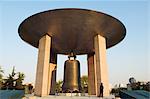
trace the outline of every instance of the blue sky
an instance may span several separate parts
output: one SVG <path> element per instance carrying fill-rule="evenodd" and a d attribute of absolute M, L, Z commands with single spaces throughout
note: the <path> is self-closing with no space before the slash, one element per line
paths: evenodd
<path fill-rule="evenodd" d="M 47 10 L 59 8 L 81 8 L 94 10 L 106 13 L 113 16 L 121 21 L 125 26 L 127 30 L 127 34 L 124 40 L 117 45 L 107 50 L 107 60 L 109 71 L 109 80 L 111 84 L 124 83 L 122 84 L 128 83 L 128 79 L 131 77 L 135 77 L 136 80 L 141 81 L 150 81 L 149 75 L 150 77 L 150 63 L 148 62 L 150 59 L 150 55 L 149 51 L 150 49 L 149 44 L 150 46 L 150 39 L 149 41 L 150 35 L 147 33 L 150 33 L 150 24 L 149 26 L 150 21 L 149 17 L 150 9 L 150 3 L 145 0 L 141 0 L 125 1 L 127 0 L 119 1 L 120 0 L 112 1 L 107 0 L 103 1 L 94 0 L 90 1 L 91 0 L 85 1 L 72 1 L 62 0 L 58 1 L 58 0 L 54 1 L 48 0 L 50 1 L 41 1 L 39 0 L 35 2 L 35 0 L 21 1 L 7 0 L 3 1 L 0 1 L 0 64 L 4 70 L 6 77 L 11 71 L 14 65 L 16 67 L 16 71 L 20 71 L 25 73 L 26 77 L 24 82 L 30 82 L 34 83 L 35 78 L 38 50 L 26 43 L 19 37 L 18 32 L 18 27 L 21 22 L 28 17 L 34 14 Z M 63 79 L 63 68 L 64 62 L 68 57 L 60 54 L 58 57 L 58 65 L 57 80 Z M 81 64 L 81 75 L 87 75 L 87 63 L 86 59 L 87 59 L 86 55 L 77 56 Z"/>

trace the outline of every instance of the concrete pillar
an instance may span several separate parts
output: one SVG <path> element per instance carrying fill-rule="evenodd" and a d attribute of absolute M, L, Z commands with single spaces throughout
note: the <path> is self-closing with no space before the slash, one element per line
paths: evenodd
<path fill-rule="evenodd" d="M 38 96 L 47 96 L 49 91 L 48 84 L 48 77 L 49 67 L 50 53 L 51 41 L 51 37 L 47 35 L 43 36 L 39 41 L 39 46 L 38 57 L 37 68 L 36 75 L 35 90 L 35 95 Z"/>
<path fill-rule="evenodd" d="M 49 75 L 48 84 L 48 88 L 51 90 L 48 90 L 48 92 L 50 95 L 54 95 L 55 94 L 56 82 L 56 64 L 52 63 L 50 63 L 49 66 Z"/>
<path fill-rule="evenodd" d="M 51 56 L 50 54 L 51 59 L 50 57 L 49 71 L 49 83 L 48 81 L 49 85 L 50 86 L 48 86 L 50 90 L 49 91 L 48 93 L 51 95 L 54 95 L 55 94 L 56 84 L 56 78 L 57 64 L 57 53 L 55 53 L 52 49 L 51 52 Z"/>
<path fill-rule="evenodd" d="M 91 95 L 96 95 L 95 84 L 95 73 L 94 60 L 94 53 L 90 54 L 89 53 L 87 57 L 88 65 L 88 94 Z"/>
<path fill-rule="evenodd" d="M 100 92 L 100 83 L 103 83 L 104 89 L 104 96 L 109 96 L 109 89 L 108 74 L 108 70 L 106 60 L 106 41 L 104 37 L 99 35 L 97 35 L 94 39 L 95 55 L 95 61 L 96 65 L 95 66 L 95 79 L 96 95 L 98 96 Z"/>

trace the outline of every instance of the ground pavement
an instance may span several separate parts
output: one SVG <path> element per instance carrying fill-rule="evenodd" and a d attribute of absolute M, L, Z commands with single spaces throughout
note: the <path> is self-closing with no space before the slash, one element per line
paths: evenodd
<path fill-rule="evenodd" d="M 114 99 L 116 98 L 112 95 L 111 95 L 107 97 L 102 97 L 104 98 L 93 96 L 58 96 L 54 95 L 56 96 L 52 95 L 43 97 L 39 97 L 32 95 L 24 95 L 26 96 L 22 99 Z"/>

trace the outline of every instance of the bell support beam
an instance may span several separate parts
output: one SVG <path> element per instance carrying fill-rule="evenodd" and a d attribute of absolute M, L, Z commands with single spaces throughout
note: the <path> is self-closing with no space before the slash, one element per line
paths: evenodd
<path fill-rule="evenodd" d="M 95 84 L 96 92 L 96 96 L 99 96 L 100 90 L 100 83 L 103 83 L 104 89 L 104 96 L 109 96 L 109 89 L 108 74 L 108 70 L 106 60 L 106 40 L 103 36 L 99 35 L 96 35 L 94 38 L 95 55 L 95 61 L 94 59 L 95 65 L 94 64 L 95 68 Z"/>
<path fill-rule="evenodd" d="M 38 57 L 37 68 L 36 75 L 35 90 L 35 95 L 38 96 L 47 96 L 49 94 L 48 91 L 49 93 L 48 82 L 49 63 L 50 55 L 51 41 L 51 37 L 47 35 L 43 36 L 39 41 L 39 43 L 38 50 L 39 48 L 38 53 Z"/>
<path fill-rule="evenodd" d="M 94 61 L 94 53 L 90 54 L 87 55 L 88 67 L 88 94 L 91 95 L 96 95 L 95 86 L 95 74 Z"/>

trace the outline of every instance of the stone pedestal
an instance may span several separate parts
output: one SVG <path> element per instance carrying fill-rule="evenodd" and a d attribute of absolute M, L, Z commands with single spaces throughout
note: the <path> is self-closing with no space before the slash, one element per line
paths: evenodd
<path fill-rule="evenodd" d="M 99 35 L 98 35 L 96 36 L 95 36 L 94 40 L 95 56 L 95 61 L 94 59 L 95 63 L 95 81 L 96 95 L 98 96 L 100 92 L 100 83 L 103 83 L 104 89 L 104 96 L 109 96 L 109 89 L 108 74 L 108 70 L 106 60 L 106 41 L 104 37 Z"/>
<path fill-rule="evenodd" d="M 51 41 L 51 37 L 47 35 L 43 36 L 39 41 L 39 45 L 38 49 L 39 47 L 38 56 L 37 68 L 36 75 L 35 90 L 35 95 L 38 96 L 47 96 L 49 94 L 48 81 L 49 66 L 50 54 Z"/>

